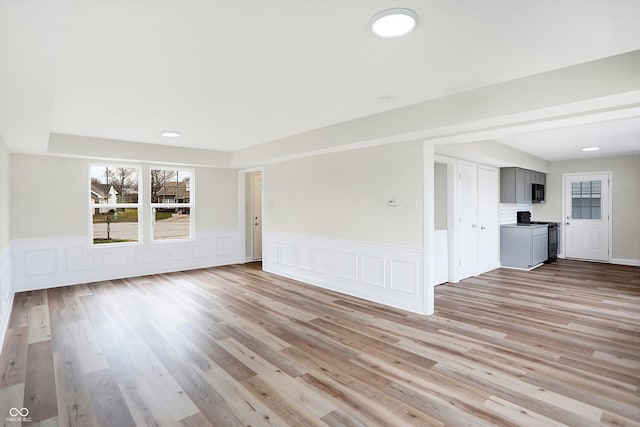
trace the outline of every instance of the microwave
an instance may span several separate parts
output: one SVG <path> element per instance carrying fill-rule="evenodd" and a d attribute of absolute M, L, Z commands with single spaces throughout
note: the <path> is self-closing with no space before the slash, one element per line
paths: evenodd
<path fill-rule="evenodd" d="M 545 185 L 543 184 L 534 184 L 536 183 L 532 184 L 532 197 L 531 202 L 534 203 L 544 203 L 545 201 Z"/>

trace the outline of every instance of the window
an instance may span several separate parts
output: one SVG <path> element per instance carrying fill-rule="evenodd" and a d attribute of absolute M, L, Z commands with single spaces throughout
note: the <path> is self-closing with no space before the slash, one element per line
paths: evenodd
<path fill-rule="evenodd" d="M 151 199 L 153 240 L 187 239 L 191 237 L 192 221 L 193 175 L 190 170 L 168 169 L 159 169 L 151 168 L 150 173 L 150 187 Z"/>
<path fill-rule="evenodd" d="M 572 219 L 601 219 L 601 181 L 584 181 L 582 182 L 572 182 Z"/>
<path fill-rule="evenodd" d="M 140 238 L 139 216 L 140 204 L 138 185 L 139 169 L 135 167 L 125 167 L 109 165 L 90 165 L 90 207 L 92 222 L 92 228 L 93 244 L 102 244 L 132 242 L 138 242 Z"/>

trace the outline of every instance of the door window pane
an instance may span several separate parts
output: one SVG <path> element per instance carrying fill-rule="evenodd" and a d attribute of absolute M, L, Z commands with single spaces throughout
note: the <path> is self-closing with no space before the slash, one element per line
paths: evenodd
<path fill-rule="evenodd" d="M 584 181 L 582 182 L 573 182 L 571 187 L 572 197 L 572 219 L 601 219 L 601 181 Z"/>

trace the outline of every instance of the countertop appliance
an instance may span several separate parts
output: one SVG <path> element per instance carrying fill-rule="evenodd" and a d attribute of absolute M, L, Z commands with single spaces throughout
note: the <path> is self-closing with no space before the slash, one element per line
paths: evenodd
<path fill-rule="evenodd" d="M 517 224 L 531 224 L 531 212 L 529 211 L 517 211 Z"/>

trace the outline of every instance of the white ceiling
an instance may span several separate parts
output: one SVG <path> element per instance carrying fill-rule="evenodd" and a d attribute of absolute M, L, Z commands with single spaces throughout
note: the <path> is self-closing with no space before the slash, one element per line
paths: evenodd
<path fill-rule="evenodd" d="M 640 153 L 640 118 L 610 121 L 543 131 L 519 134 L 497 139 L 501 143 L 550 161 L 555 161 L 586 158 L 615 156 Z M 581 149 L 587 147 L 600 147 L 599 151 L 582 152 Z"/>
<path fill-rule="evenodd" d="M 83 0 L 18 2 L 14 0 L 0 0 L 0 132 L 12 151 L 37 151 L 47 143 L 39 140 L 50 132 L 228 151 L 232 151 L 352 119 L 504 81 L 640 49 L 640 2 L 636 0 L 525 0 L 395 1 L 379 0 L 271 1 Z M 412 8 L 420 16 L 417 30 L 404 39 L 379 39 L 369 32 L 369 18 L 381 10 L 397 6 Z M 184 134 L 178 141 L 159 136 L 162 129 L 178 129 Z M 515 146 L 528 144 L 515 137 L 504 141 Z"/>

